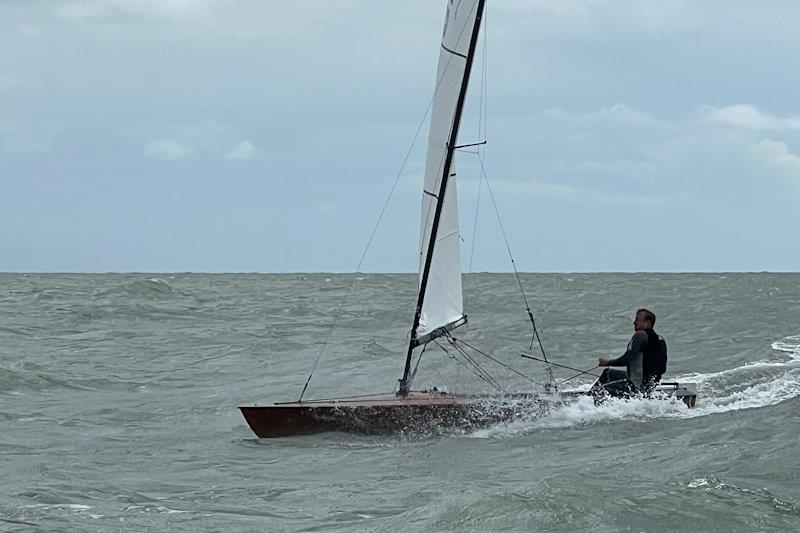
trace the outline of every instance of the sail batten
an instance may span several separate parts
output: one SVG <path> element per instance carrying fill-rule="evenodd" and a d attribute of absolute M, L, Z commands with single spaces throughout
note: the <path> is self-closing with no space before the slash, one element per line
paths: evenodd
<path fill-rule="evenodd" d="M 458 56 L 464 59 L 467 59 L 467 56 L 456 51 L 448 48 L 442 42 L 442 45 L 441 45 L 443 49 L 451 54 Z"/>

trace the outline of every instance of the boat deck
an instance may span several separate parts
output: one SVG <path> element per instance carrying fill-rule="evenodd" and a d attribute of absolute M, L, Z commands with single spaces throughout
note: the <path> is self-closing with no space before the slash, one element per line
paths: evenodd
<path fill-rule="evenodd" d="M 405 396 L 394 394 L 381 394 L 313 400 L 309 400 L 298 402 L 283 402 L 272 404 L 281 407 L 338 407 L 362 405 L 381 406 L 443 405 L 461 405 L 476 402 L 478 397 L 465 396 L 439 392 L 421 392 L 412 392 Z"/>

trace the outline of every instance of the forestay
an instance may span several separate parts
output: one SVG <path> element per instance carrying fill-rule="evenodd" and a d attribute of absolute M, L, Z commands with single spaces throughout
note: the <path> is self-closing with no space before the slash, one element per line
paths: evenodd
<path fill-rule="evenodd" d="M 419 259 L 420 279 L 421 284 L 433 225 L 433 221 L 446 163 L 448 142 L 456 143 L 456 133 L 452 129 L 457 110 L 458 97 L 462 86 L 479 0 L 449 0 L 437 72 L 437 83 L 432 106 L 422 204 Z M 463 322 L 463 305 L 460 260 L 460 242 L 455 164 L 452 160 L 450 167 L 435 243 L 419 326 L 417 330 L 417 338 L 422 339 L 437 329 L 446 326 L 455 326 Z"/>

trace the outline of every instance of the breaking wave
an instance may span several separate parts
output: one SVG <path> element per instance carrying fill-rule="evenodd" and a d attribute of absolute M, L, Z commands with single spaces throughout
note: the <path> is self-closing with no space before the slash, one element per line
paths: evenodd
<path fill-rule="evenodd" d="M 160 278 L 150 278 L 146 279 L 139 279 L 129 282 L 125 286 L 125 290 L 134 295 L 142 297 L 160 297 L 173 294 L 175 291 L 168 281 Z"/>
<path fill-rule="evenodd" d="M 689 409 L 677 398 L 659 398 L 630 400 L 611 398 L 596 406 L 590 396 L 549 409 L 544 413 L 538 413 L 531 417 L 497 425 L 471 433 L 471 437 L 500 437 L 523 433 L 540 428 L 562 428 L 589 424 L 612 420 L 628 419 L 639 420 L 655 418 L 694 418 L 733 411 L 771 406 L 800 396 L 800 335 L 793 335 L 772 343 L 771 347 L 773 351 L 769 358 L 713 373 L 693 373 L 674 377 L 675 381 L 697 383 L 698 395 L 696 408 Z"/>
<path fill-rule="evenodd" d="M 800 335 L 793 335 L 772 343 L 771 347 L 773 351 L 770 358 L 719 372 L 706 374 L 689 374 L 678 378 L 679 380 L 692 381 L 698 384 L 698 407 L 684 414 L 685 417 L 695 417 L 709 414 L 769 406 L 800 396 Z"/>

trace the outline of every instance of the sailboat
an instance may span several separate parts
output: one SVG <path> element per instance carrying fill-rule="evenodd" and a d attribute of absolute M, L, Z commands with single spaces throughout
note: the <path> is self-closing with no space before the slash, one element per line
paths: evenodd
<path fill-rule="evenodd" d="M 515 418 L 547 404 L 559 403 L 573 399 L 584 393 L 559 391 L 553 382 L 535 392 L 497 395 L 457 395 L 438 390 L 414 391 L 412 385 L 415 373 L 411 368 L 415 352 L 443 337 L 458 347 L 451 333 L 468 322 L 463 307 L 460 259 L 460 239 L 456 188 L 455 154 L 458 149 L 471 145 L 458 145 L 458 135 L 486 0 L 448 0 L 432 104 L 421 212 L 419 282 L 417 299 L 403 372 L 395 391 L 389 394 L 277 403 L 267 406 L 245 406 L 239 407 L 248 424 L 259 438 L 280 437 L 332 431 L 341 431 L 371 434 L 392 434 L 453 428 L 464 429 L 477 428 Z M 697 398 L 694 384 L 669 383 L 658 387 L 662 393 L 678 397 L 691 408 Z M 528 314 L 535 328 L 532 312 L 528 306 Z"/>

